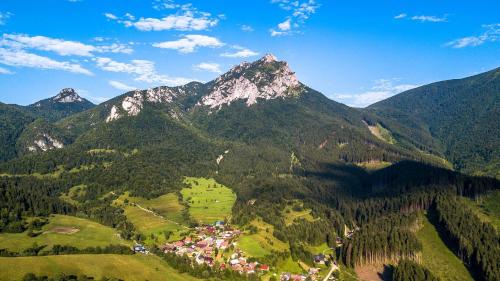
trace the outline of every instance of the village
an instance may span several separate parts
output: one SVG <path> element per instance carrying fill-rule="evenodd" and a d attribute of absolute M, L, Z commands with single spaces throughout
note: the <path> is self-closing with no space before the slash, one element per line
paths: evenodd
<path fill-rule="evenodd" d="M 205 264 L 210 267 L 218 266 L 219 271 L 229 269 L 247 275 L 251 274 L 264 275 L 270 271 L 270 266 L 266 264 L 258 262 L 256 259 L 247 257 L 244 252 L 237 248 L 237 239 L 243 233 L 222 221 L 218 221 L 213 224 L 196 227 L 192 233 L 180 240 L 164 244 L 159 248 L 165 253 L 173 253 L 179 256 L 186 256 L 199 265 Z M 319 267 L 310 267 L 306 273 L 299 274 L 286 272 L 282 272 L 276 277 L 283 281 L 316 280 L 320 280 L 321 265 L 325 268 L 333 268 L 337 266 L 331 262 L 328 257 L 323 254 L 314 255 L 314 263 Z M 143 245 L 138 244 L 134 247 L 134 251 L 145 254 L 149 254 L 149 252 Z M 331 277 L 327 280 L 336 280 Z M 331 275 L 332 270 L 327 276 Z"/>

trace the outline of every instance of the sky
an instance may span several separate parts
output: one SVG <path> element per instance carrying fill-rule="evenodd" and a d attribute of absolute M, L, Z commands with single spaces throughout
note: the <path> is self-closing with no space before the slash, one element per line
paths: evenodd
<path fill-rule="evenodd" d="M 99 103 L 133 89 L 143 89 L 162 85 L 173 86 L 193 81 L 208 82 L 243 61 L 253 61 L 268 53 L 288 62 L 301 82 L 321 92 L 333 100 L 355 107 L 363 107 L 411 88 L 441 80 L 466 77 L 500 67 L 500 1 L 394 0 L 346 1 L 324 0 L 219 0 L 191 1 L 169 0 L 50 0 L 43 1 L 0 0 L 0 102 L 26 105 L 56 95 L 60 89 L 68 87 L 76 89 L 79 94 L 95 103 Z"/>

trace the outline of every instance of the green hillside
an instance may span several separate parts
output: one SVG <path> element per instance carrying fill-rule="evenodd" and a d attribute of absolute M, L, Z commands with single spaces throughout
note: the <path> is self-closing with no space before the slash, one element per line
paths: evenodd
<path fill-rule="evenodd" d="M 123 280 L 167 280 L 166 279 L 176 281 L 199 280 L 186 274 L 181 274 L 174 270 L 158 257 L 141 255 L 72 255 L 66 256 L 63 255 L 59 256 L 28 257 L 8 258 L 0 257 L 0 280 L 10 281 L 13 280 L 21 280 L 26 273 L 34 273 L 38 275 L 53 277 L 60 273 L 78 275 L 84 275 L 91 276 L 98 279 L 105 277 L 112 278 L 117 278 Z"/>
<path fill-rule="evenodd" d="M 418 147 L 425 150 L 444 154 L 457 170 L 480 175 L 500 176 L 500 156 L 495 152 L 500 142 L 500 84 L 500 68 L 487 72 L 466 78 L 437 82 L 410 90 L 369 106 L 366 112 L 373 112 L 380 116 L 383 123 L 400 137 L 414 143 Z"/>

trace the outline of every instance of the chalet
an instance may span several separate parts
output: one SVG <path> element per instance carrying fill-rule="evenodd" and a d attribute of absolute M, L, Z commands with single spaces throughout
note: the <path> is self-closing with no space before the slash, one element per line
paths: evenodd
<path fill-rule="evenodd" d="M 269 271 L 269 266 L 264 264 L 263 264 L 261 265 L 260 265 L 259 269 L 262 271 Z"/>

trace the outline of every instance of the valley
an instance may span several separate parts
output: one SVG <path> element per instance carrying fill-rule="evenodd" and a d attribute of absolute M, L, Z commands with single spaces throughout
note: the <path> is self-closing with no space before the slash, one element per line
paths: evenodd
<path fill-rule="evenodd" d="M 208 83 L 195 82 L 173 87 L 162 86 L 143 90 L 132 90 L 95 106 L 67 87 L 54 97 L 29 106 L 0 105 L 0 117 L 8 121 L 0 129 L 0 144 L 7 148 L 0 155 L 0 280 L 22 280 L 24 276 L 84 275 L 103 280 L 301 280 L 394 280 L 437 281 L 496 280 L 500 271 L 496 262 L 500 254 L 498 243 L 498 198 L 499 180 L 495 171 L 498 126 L 490 125 L 492 133 L 471 150 L 468 135 L 457 141 L 450 141 L 434 118 L 452 122 L 433 110 L 412 112 L 410 106 L 419 87 L 363 109 L 349 107 L 331 100 L 298 80 L 288 64 L 269 54 L 253 62 L 240 64 Z M 485 99 L 495 101 L 495 87 L 499 83 L 497 69 L 459 82 L 441 82 L 467 91 L 472 83 L 486 79 Z M 453 147 L 481 154 L 471 162 L 469 153 L 451 153 Z M 417 105 L 428 110 L 429 97 Z M 444 91 L 424 90 L 429 94 L 439 94 Z M 459 105 L 447 96 L 449 106 Z"/>

